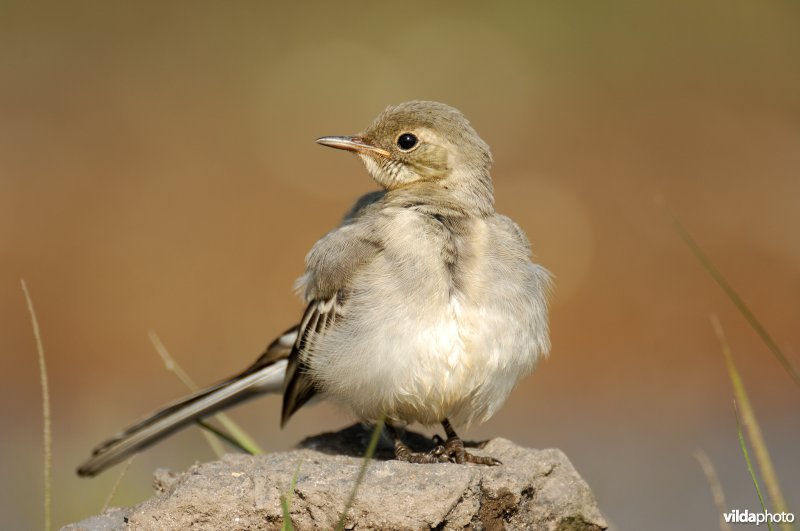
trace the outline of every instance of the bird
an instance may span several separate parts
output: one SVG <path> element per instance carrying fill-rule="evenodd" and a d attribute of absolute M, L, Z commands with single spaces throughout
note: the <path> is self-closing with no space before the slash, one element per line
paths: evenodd
<path fill-rule="evenodd" d="M 495 457 L 470 454 L 454 429 L 488 420 L 501 407 L 520 380 L 530 374 L 550 350 L 548 310 L 553 275 L 543 266 L 533 262 L 531 246 L 519 225 L 495 211 L 490 149 L 461 112 L 446 104 L 430 101 L 411 101 L 387 107 L 363 132 L 354 136 L 325 136 L 315 140 L 320 145 L 351 152 L 360 159 L 379 188 L 359 198 L 337 226 L 316 242 L 306 256 L 304 272 L 295 285 L 306 306 L 299 323 L 276 338 L 250 367 L 231 378 L 169 404 L 96 447 L 89 458 L 77 471 L 80 476 L 93 476 L 172 433 L 221 410 L 263 394 L 282 393 L 281 428 L 297 410 L 318 397 L 342 406 L 366 424 L 384 421 L 397 460 L 415 463 L 501 464 Z M 413 452 L 401 437 L 404 426 L 414 423 L 443 427 L 447 439 L 436 436 L 433 451 Z"/>

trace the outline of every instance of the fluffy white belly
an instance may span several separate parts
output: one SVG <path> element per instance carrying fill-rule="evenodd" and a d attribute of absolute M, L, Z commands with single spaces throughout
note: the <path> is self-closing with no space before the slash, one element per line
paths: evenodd
<path fill-rule="evenodd" d="M 364 330 L 364 319 L 353 319 L 326 336 L 315 348 L 310 363 L 316 381 L 322 384 L 324 395 L 350 408 L 362 419 L 376 420 L 384 414 L 394 422 L 434 424 L 447 418 L 456 425 L 467 425 L 476 420 L 485 421 L 502 405 L 518 380 L 531 372 L 537 357 L 528 345 L 519 344 L 518 338 L 525 336 L 509 328 L 506 318 L 496 310 L 463 303 L 458 296 L 438 304 L 430 302 L 423 307 L 395 306 L 395 315 L 369 315 L 370 329 Z"/>
<path fill-rule="evenodd" d="M 391 220 L 392 239 L 387 239 L 383 251 L 354 274 L 342 310 L 342 317 L 312 344 L 307 360 L 312 379 L 323 395 L 349 408 L 360 418 L 374 421 L 385 414 L 390 421 L 435 424 L 446 418 L 458 426 L 486 420 L 501 406 L 520 379 L 528 375 L 549 348 L 546 307 L 547 271 L 530 263 L 527 248 L 519 249 L 518 235 L 502 224 L 502 220 L 476 220 L 470 227 L 470 237 L 461 239 L 403 208 Z M 447 259 L 458 255 L 458 269 Z"/>

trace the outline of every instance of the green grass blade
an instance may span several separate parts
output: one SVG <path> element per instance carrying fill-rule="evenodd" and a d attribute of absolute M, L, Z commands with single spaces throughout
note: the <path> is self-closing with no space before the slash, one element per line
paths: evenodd
<path fill-rule="evenodd" d="M 380 420 L 375 425 L 354 486 L 335 529 L 339 531 L 343 530 L 346 522 L 347 515 L 355 500 L 358 490 L 364 479 L 369 462 L 374 455 L 385 423 L 385 416 L 382 416 Z"/>
<path fill-rule="evenodd" d="M 223 413 L 218 413 L 214 416 L 225 428 L 233 439 L 237 440 L 237 446 L 238 446 L 251 455 L 259 455 L 265 453 L 258 443 L 243 429 L 227 415 Z"/>
<path fill-rule="evenodd" d="M 217 413 L 215 417 L 229 433 L 222 435 L 220 431 L 203 422 L 198 422 L 202 427 L 238 448 L 252 455 L 263 454 L 263 449 L 234 421 L 227 415 L 223 413 Z M 167 370 L 178 377 L 190 391 L 197 391 L 199 387 L 174 359 L 170 354 L 155 332 L 150 330 L 148 336 L 156 351 L 161 358 Z M 203 432 L 216 455 L 220 458 L 226 452 L 217 439 L 213 437 L 207 432 Z"/>
<path fill-rule="evenodd" d="M 741 422 L 737 410 L 737 424 L 738 438 L 747 466 L 749 472 L 754 485 L 763 511 L 766 512 L 767 510 L 753 466 L 748 452 L 743 433 Z M 768 529 L 772 531 L 771 523 L 767 520 Z"/>
<path fill-rule="evenodd" d="M 289 491 L 280 497 L 281 506 L 283 515 L 282 531 L 295 531 L 292 523 L 290 511 L 292 499 L 296 486 L 301 466 L 301 463 L 298 463 L 297 467 L 292 479 Z"/>
<path fill-rule="evenodd" d="M 207 422 L 203 420 L 197 420 L 196 423 L 202 428 L 208 432 L 207 435 L 213 435 L 217 438 L 227 443 L 243 452 L 251 455 L 255 455 L 248 449 L 241 445 L 239 441 L 231 435 Z M 214 442 L 219 442 L 216 438 Z"/>
<path fill-rule="evenodd" d="M 675 231 L 681 239 L 689 248 L 707 272 L 720 287 L 742 315 L 761 338 L 771 352 L 798 386 L 800 386 L 800 374 L 778 346 L 764 327 L 731 285 L 727 281 L 716 267 L 705 254 L 693 238 L 680 222 L 668 209 L 664 207 L 673 225 Z"/>
<path fill-rule="evenodd" d="M 52 512 L 52 444 L 51 417 L 49 383 L 42 340 L 39 326 L 32 301 L 24 279 L 20 279 L 22 290 L 24 294 L 31 319 L 38 355 L 40 374 L 40 383 L 42 395 L 43 422 L 44 498 L 44 529 L 47 531 L 51 530 Z"/>
<path fill-rule="evenodd" d="M 711 319 L 714 330 L 720 342 L 734 392 L 735 400 L 738 405 L 737 412 L 737 421 L 741 438 L 741 428 L 743 424 L 753 448 L 758 466 L 763 478 L 768 493 L 776 512 L 788 512 L 787 504 L 781 490 L 775 470 L 759 424 L 742 380 L 741 375 L 733 360 L 731 349 L 719 320 L 716 316 L 712 315 Z M 783 523 L 781 527 L 786 531 L 792 530 L 793 526 L 789 523 Z M 749 454 L 746 457 L 750 469 Z"/>

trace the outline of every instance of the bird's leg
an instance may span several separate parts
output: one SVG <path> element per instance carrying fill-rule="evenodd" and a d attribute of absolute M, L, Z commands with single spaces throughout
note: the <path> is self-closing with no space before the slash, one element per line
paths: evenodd
<path fill-rule="evenodd" d="M 460 464 L 471 463 L 492 466 L 496 466 L 502 464 L 500 461 L 492 457 L 476 456 L 466 451 L 463 442 L 452 427 L 448 419 L 441 421 L 447 437 L 443 447 L 442 455 L 451 461 Z M 437 449 L 441 447 L 437 445 Z"/>
<path fill-rule="evenodd" d="M 443 454 L 443 447 L 438 447 L 430 452 L 414 452 L 401 440 L 399 432 L 394 426 L 387 424 L 386 427 L 394 443 L 395 457 L 398 461 L 402 461 L 412 463 L 428 464 L 433 463 L 449 462 L 449 458 Z"/>

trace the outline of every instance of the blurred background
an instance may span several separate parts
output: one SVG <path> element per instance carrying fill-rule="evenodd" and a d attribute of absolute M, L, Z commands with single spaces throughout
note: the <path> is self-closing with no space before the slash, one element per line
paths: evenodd
<path fill-rule="evenodd" d="M 145 2 L 8 2 L 0 5 L 0 394 L 2 462 L 0 528 L 35 529 L 42 521 L 41 399 L 35 345 L 19 279 L 25 277 L 38 312 L 50 376 L 53 424 L 54 524 L 61 525 L 99 512 L 121 468 L 87 481 L 73 472 L 97 442 L 186 390 L 156 355 L 146 333 L 154 329 L 181 366 L 204 385 L 245 368 L 274 336 L 297 321 L 303 308 L 291 290 L 309 247 L 338 221 L 353 199 L 375 187 L 357 158 L 314 145 L 318 135 L 358 133 L 388 104 L 414 99 L 442 100 L 462 110 L 493 149 L 497 209 L 519 222 L 532 241 L 537 259 L 555 273 L 557 285 L 552 306 L 552 357 L 524 381 L 493 420 L 466 433 L 469 438 L 507 437 L 525 446 L 562 448 L 593 489 L 609 520 L 622 529 L 716 529 L 719 517 L 694 451 L 703 448 L 716 466 L 731 509 L 759 507 L 738 443 L 731 387 L 709 315 L 720 315 L 792 508 L 800 511 L 800 391 L 678 238 L 653 197 L 661 195 L 751 307 L 795 365 L 800 364 L 800 8 L 793 2 L 541 2 L 489 7 L 484 3 L 375 3 Z M 325 404 L 303 410 L 279 430 L 279 397 L 269 397 L 235 409 L 232 414 L 268 451 L 286 449 L 306 436 L 346 426 L 352 417 Z M 189 429 L 137 457 L 112 503 L 128 506 L 149 497 L 151 472 L 158 466 L 177 470 L 214 457 L 198 429 Z"/>

